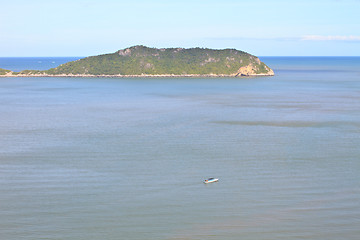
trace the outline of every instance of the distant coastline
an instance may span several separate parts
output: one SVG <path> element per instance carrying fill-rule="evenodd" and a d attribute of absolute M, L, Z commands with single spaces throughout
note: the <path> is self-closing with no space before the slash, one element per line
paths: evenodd
<path fill-rule="evenodd" d="M 21 77 L 62 77 L 85 78 L 195 78 L 199 77 L 206 78 L 210 78 L 233 77 L 245 77 L 270 76 L 274 76 L 274 74 L 264 74 L 242 75 L 238 76 L 231 74 L 233 75 L 221 74 L 185 74 L 181 75 L 169 74 L 147 75 L 149 74 L 135 75 L 102 75 L 80 74 L 59 74 L 55 75 L 49 74 L 6 74 L 4 75 L 0 75 L 0 77 L 6 78 L 9 77 L 9 78 L 14 77 L 12 78 Z"/>
<path fill-rule="evenodd" d="M 0 76 L 4 77 L 98 77 L 121 78 L 174 77 L 232 77 L 255 76 L 273 76 L 275 72 L 257 57 L 246 52 L 234 49 L 224 49 L 220 50 L 204 48 L 191 48 L 187 49 L 183 48 L 151 48 L 144 46 L 134 46 L 123 50 L 119 50 L 114 53 L 88 57 L 73 61 L 68 62 L 47 70 L 25 70 L 16 72 L 0 68 Z"/>

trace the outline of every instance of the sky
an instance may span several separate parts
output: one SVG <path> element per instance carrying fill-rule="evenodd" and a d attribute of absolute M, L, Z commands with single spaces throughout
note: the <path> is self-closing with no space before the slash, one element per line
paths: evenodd
<path fill-rule="evenodd" d="M 360 0 L 244 0 L 125 0 L 86 0 L 0 0 L 1 11 L 0 16 L 0 57 L 75 56 L 88 56 L 114 52 L 135 45 L 144 45 L 150 47 L 202 47 L 218 49 L 235 48 L 259 56 L 360 56 Z"/>

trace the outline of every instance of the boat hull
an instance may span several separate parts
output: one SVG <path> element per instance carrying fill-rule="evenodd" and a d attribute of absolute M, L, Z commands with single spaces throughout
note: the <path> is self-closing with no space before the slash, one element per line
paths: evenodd
<path fill-rule="evenodd" d="M 218 179 L 214 178 L 216 179 L 208 179 L 204 181 L 205 184 L 210 183 L 217 182 L 220 180 Z"/>

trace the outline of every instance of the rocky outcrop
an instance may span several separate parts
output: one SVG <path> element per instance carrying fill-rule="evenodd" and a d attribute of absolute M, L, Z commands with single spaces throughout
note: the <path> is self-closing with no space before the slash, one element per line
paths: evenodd
<path fill-rule="evenodd" d="M 118 53 L 120 56 L 130 56 L 131 54 L 131 49 L 125 49 L 123 50 L 119 50 Z"/>
<path fill-rule="evenodd" d="M 268 67 L 266 65 L 265 68 L 267 71 L 263 73 L 259 73 L 259 69 L 258 67 L 253 65 L 254 64 L 249 64 L 249 65 L 241 67 L 240 67 L 235 76 L 262 76 L 260 75 L 267 76 L 272 76 L 274 75 L 274 71 Z"/>

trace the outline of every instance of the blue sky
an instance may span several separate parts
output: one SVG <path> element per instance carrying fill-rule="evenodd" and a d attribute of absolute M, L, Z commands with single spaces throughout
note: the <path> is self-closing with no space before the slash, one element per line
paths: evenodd
<path fill-rule="evenodd" d="M 176 1 L 154 0 L 150 1 L 140 0 L 104 0 L 100 1 L 70 0 L 53 1 L 45 0 L 11 0 L 13 1 L 1 0 L 0 25 L 0 57 L 23 56 L 84 56 L 108 53 L 131 46 L 140 44 L 152 47 L 182 47 L 235 48 L 260 56 L 360 56 L 360 0 L 304 0 L 300 1 L 282 0 L 253 0 L 249 1 L 235 0 L 186 0 Z"/>

